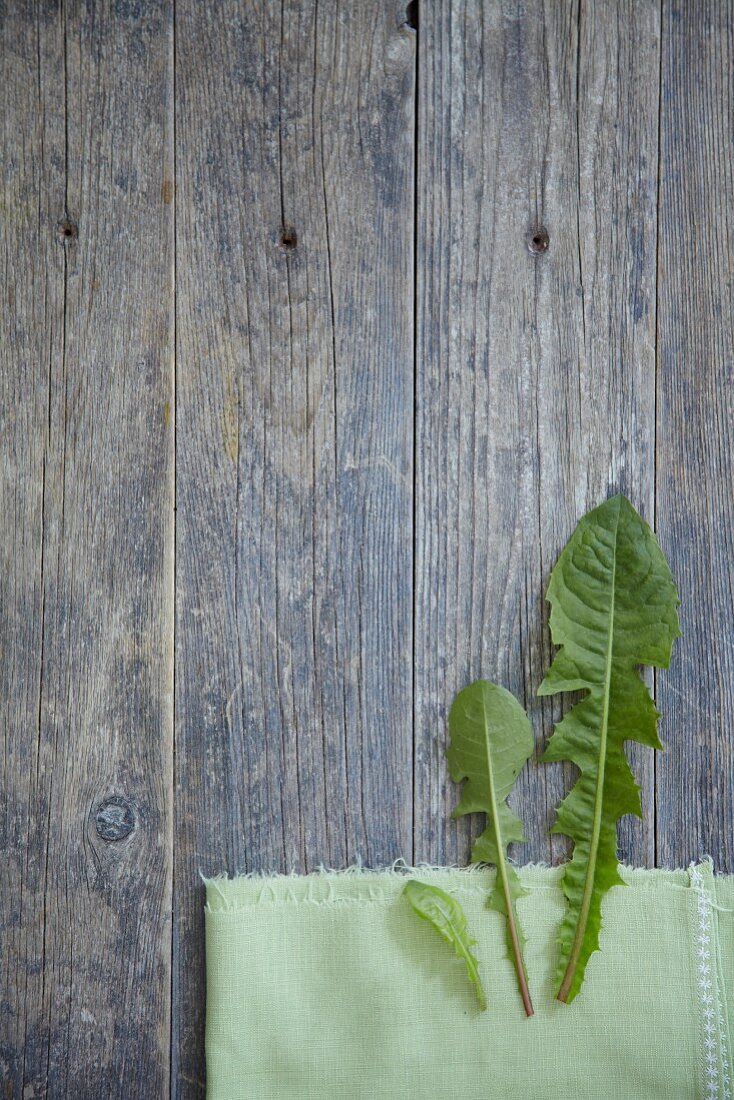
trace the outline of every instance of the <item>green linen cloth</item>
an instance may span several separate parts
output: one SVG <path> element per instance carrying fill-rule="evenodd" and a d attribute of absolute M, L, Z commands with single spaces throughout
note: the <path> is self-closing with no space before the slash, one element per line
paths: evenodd
<path fill-rule="evenodd" d="M 725 1100 L 732 1095 L 730 1034 L 734 1031 L 734 877 L 716 876 L 706 861 L 683 872 L 619 868 L 628 886 L 612 888 L 603 905 L 602 950 L 591 958 L 581 993 L 570 1006 L 554 1000 L 557 931 L 564 907 L 559 868 L 528 866 L 519 870 L 528 894 L 518 902 L 519 917 L 527 937 L 525 956 L 536 1015 L 526 1019 L 506 949 L 502 918 L 484 905 L 495 872 L 485 869 L 409 869 L 410 876 L 439 885 L 460 899 L 475 939 L 489 1010 L 480 1012 L 464 966 L 432 928 L 417 918 L 401 894 L 407 872 L 324 872 L 308 876 L 218 878 L 206 880 L 207 1014 L 206 1018 L 207 1094 L 212 1100 L 427 1098 L 569 1100 L 647 1100 L 651 1098 Z"/>

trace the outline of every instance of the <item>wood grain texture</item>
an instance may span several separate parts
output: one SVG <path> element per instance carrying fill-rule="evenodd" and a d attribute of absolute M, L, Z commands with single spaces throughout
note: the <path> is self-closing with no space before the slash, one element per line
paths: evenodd
<path fill-rule="evenodd" d="M 3 11 L 2 339 L 0 343 L 0 605 L 2 648 L 2 819 L 0 1073 L 5 1097 L 159 1096 L 167 1092 L 170 976 L 172 698 L 172 445 L 164 408 L 172 395 L 172 217 L 160 194 L 170 164 L 170 8 L 164 3 L 70 6 L 9 4 Z"/>
<path fill-rule="evenodd" d="M 683 864 L 708 852 L 720 870 L 734 871 L 734 452 L 732 432 L 734 416 L 734 305 L 732 277 L 732 199 L 734 195 L 734 153 L 732 148 L 734 23 L 731 5 L 711 1 L 693 6 L 665 0 L 663 14 L 658 342 L 657 520 L 662 544 L 679 585 L 683 634 L 670 670 L 658 676 L 657 700 L 664 713 L 668 753 L 658 762 L 658 855 L 661 863 Z"/>
<path fill-rule="evenodd" d="M 529 705 L 540 751 L 565 703 L 534 696 L 552 657 L 544 592 L 550 570 L 581 514 L 621 489 L 656 527 L 681 590 L 683 630 L 670 671 L 655 678 L 667 754 L 631 753 L 644 793 L 645 822 L 621 825 L 620 855 L 635 864 L 682 864 L 708 851 L 722 870 L 734 870 L 734 580 L 732 215 L 734 11 L 724 0 L 422 2 L 417 35 L 402 1 L 270 0 L 10 0 L 0 6 L 3 166 L 0 199 L 0 541 L 2 960 L 0 991 L 0 1081 L 5 1097 L 204 1096 L 204 962 L 201 872 L 298 869 L 406 859 L 465 862 L 473 826 L 448 820 L 456 798 L 443 764 L 448 703 L 476 675 L 497 679 Z M 559 861 L 565 844 L 547 833 L 571 770 L 531 763 L 514 798 L 531 838 L 516 858 Z M 173 658 L 177 663 L 174 773 Z"/>
<path fill-rule="evenodd" d="M 466 860 L 470 844 L 466 825 L 447 822 L 454 799 L 443 760 L 446 708 L 457 689 L 479 675 L 498 680 L 528 705 L 542 747 L 559 707 L 534 695 L 551 658 L 543 596 L 550 570 L 581 515 L 613 491 L 622 490 L 652 519 L 654 480 L 655 290 L 659 21 L 656 3 L 468 4 L 457 1 L 423 8 L 419 58 L 416 573 L 415 856 L 437 862 Z M 527 822 L 528 845 L 517 857 L 558 860 L 566 849 L 547 830 L 571 776 L 560 768 L 543 765 L 522 774 L 516 805 Z M 651 754 L 636 753 L 635 766 L 645 785 L 645 824 L 621 827 L 623 858 L 648 865 L 654 861 L 654 787 Z M 542 226 L 549 236 L 548 250 L 531 253 L 532 238 Z"/>
<path fill-rule="evenodd" d="M 336 5 L 305 2 L 178 4 L 176 42 L 177 222 L 177 854 L 176 858 L 174 1091 L 177 1097 L 203 1095 L 203 893 L 197 871 L 308 870 L 321 864 L 383 864 L 411 852 L 412 806 L 413 227 L 415 39 L 390 4 Z"/>

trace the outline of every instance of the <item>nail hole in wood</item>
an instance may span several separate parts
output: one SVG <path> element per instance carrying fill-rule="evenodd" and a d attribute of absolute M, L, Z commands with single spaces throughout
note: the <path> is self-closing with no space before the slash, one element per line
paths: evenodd
<path fill-rule="evenodd" d="M 289 253 L 294 251 L 297 247 L 298 239 L 296 231 L 293 226 L 283 226 L 278 237 L 278 246 L 284 252 Z"/>
<path fill-rule="evenodd" d="M 550 241 L 548 232 L 543 226 L 535 228 L 528 236 L 527 241 L 528 250 L 533 254 L 540 254 L 544 253 L 548 250 Z"/>
<path fill-rule="evenodd" d="M 419 9 L 418 0 L 410 0 L 406 7 L 405 12 L 404 26 L 414 31 L 418 31 L 419 27 Z"/>
<path fill-rule="evenodd" d="M 121 796 L 112 796 L 100 804 L 96 812 L 95 823 L 98 835 L 105 841 L 114 842 L 126 838 L 135 828 L 135 815 L 131 803 L 125 798 Z"/>
<path fill-rule="evenodd" d="M 57 238 L 63 243 L 78 239 L 78 228 L 76 224 L 66 219 L 59 222 L 57 226 Z"/>

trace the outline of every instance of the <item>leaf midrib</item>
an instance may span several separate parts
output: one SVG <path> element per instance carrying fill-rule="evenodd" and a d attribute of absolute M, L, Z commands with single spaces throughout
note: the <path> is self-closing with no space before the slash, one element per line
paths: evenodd
<path fill-rule="evenodd" d="M 513 899 L 510 887 L 505 857 L 505 848 L 500 827 L 498 806 L 496 798 L 486 702 L 482 709 L 482 717 L 484 730 L 490 797 L 490 810 L 494 828 L 497 852 L 497 868 L 501 878 L 507 913 L 508 926 L 513 949 L 513 960 L 520 985 L 527 1014 L 532 1016 L 532 1005 L 526 987 L 526 978 L 519 936 L 517 929 Z"/>
<path fill-rule="evenodd" d="M 564 978 L 558 994 L 559 1000 L 566 1000 L 574 979 L 585 936 L 595 881 L 596 864 L 601 831 L 610 699 L 614 633 L 618 533 L 621 510 L 621 506 L 617 514 L 614 537 L 612 580 L 602 715 L 600 735 L 599 758 L 595 796 L 592 832 L 583 894 L 573 942 Z"/>
<path fill-rule="evenodd" d="M 487 717 L 486 702 L 482 708 L 482 718 L 485 741 L 487 768 L 489 781 L 490 809 L 495 835 L 497 851 L 497 867 L 501 877 L 503 888 L 510 912 L 507 918 L 512 921 L 510 906 L 511 900 L 504 855 L 504 846 L 500 826 L 495 790 L 491 747 Z"/>

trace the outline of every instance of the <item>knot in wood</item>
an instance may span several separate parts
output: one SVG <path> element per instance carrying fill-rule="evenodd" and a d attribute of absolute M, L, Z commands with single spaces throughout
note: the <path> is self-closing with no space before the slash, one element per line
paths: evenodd
<path fill-rule="evenodd" d="M 402 26 L 407 29 L 413 31 L 418 31 L 419 27 L 419 11 L 418 0 L 410 0 L 405 9 L 405 17 Z"/>
<path fill-rule="evenodd" d="M 77 240 L 78 236 L 78 226 L 67 218 L 58 222 L 57 227 L 57 238 L 61 243 L 65 243 Z"/>
<path fill-rule="evenodd" d="M 294 227 L 289 225 L 285 225 L 281 227 L 278 239 L 278 246 L 284 253 L 291 253 L 296 249 L 298 241 L 297 233 Z"/>
<path fill-rule="evenodd" d="M 527 241 L 528 250 L 533 254 L 540 254 L 545 253 L 548 249 L 550 241 L 549 235 L 547 229 L 543 226 L 539 226 L 534 229 L 528 234 Z"/>
<path fill-rule="evenodd" d="M 135 817 L 132 805 L 127 799 L 121 796 L 111 796 L 99 805 L 96 813 L 95 822 L 97 833 L 103 840 L 112 842 L 124 839 L 135 829 Z"/>

